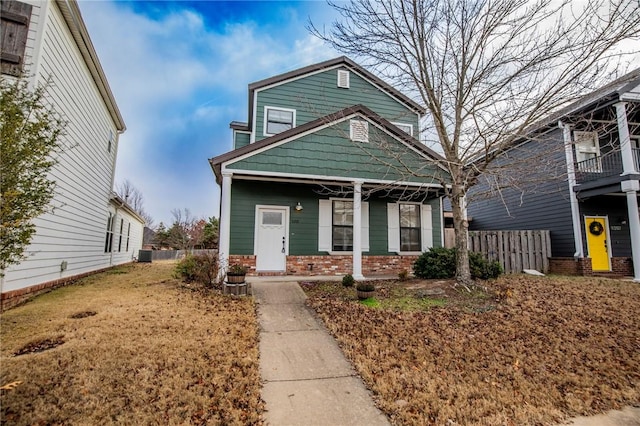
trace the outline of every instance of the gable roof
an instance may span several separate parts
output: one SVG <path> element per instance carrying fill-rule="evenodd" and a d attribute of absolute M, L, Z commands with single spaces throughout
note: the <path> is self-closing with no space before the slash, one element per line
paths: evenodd
<path fill-rule="evenodd" d="M 270 86 L 275 85 L 316 72 L 341 66 L 345 67 L 358 74 L 375 85 L 382 91 L 395 98 L 407 106 L 414 111 L 422 115 L 426 114 L 426 109 L 416 102 L 364 68 L 345 56 L 335 58 L 278 75 L 249 84 L 248 104 L 249 108 L 247 128 L 241 130 L 250 130 L 253 120 L 253 111 L 254 95 L 255 91 Z"/>
<path fill-rule="evenodd" d="M 423 155 L 438 161 L 446 161 L 443 157 L 398 128 L 390 122 L 363 105 L 355 105 L 333 113 L 259 141 L 210 159 L 209 161 L 216 177 L 217 182 L 221 183 L 221 170 L 222 164 L 226 162 L 275 144 L 281 141 L 292 138 L 324 125 L 345 119 L 350 116 L 357 114 L 365 117 L 372 122 L 378 125 L 403 142 L 418 151 Z"/>

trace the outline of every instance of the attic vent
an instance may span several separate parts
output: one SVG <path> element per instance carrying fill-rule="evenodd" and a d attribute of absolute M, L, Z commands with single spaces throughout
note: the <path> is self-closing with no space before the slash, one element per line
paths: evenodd
<path fill-rule="evenodd" d="M 349 71 L 345 70 L 338 70 L 337 75 L 337 86 L 340 88 L 349 88 L 350 76 Z"/>
<path fill-rule="evenodd" d="M 363 142 L 369 142 L 368 133 L 368 122 L 359 120 L 350 120 L 350 138 L 352 141 Z"/>

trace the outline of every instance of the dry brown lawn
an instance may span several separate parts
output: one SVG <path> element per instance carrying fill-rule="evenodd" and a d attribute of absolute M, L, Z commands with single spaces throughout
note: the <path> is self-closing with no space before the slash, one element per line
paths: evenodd
<path fill-rule="evenodd" d="M 172 262 L 126 266 L 84 279 L 79 283 L 47 293 L 22 306 L 3 313 L 1 317 L 0 386 L 15 385 L 0 391 L 2 424 L 261 424 L 264 406 L 260 396 L 260 380 L 258 358 L 258 331 L 254 304 L 251 298 L 232 298 L 198 286 L 186 286 L 171 278 Z"/>
<path fill-rule="evenodd" d="M 586 415 L 640 403 L 640 284 L 599 278 L 578 278 L 507 276 L 489 284 L 486 292 L 466 293 L 453 288 L 451 282 L 400 283 L 388 282 L 379 285 L 377 307 L 368 307 L 356 301 L 354 289 L 344 290 L 339 283 L 302 284 L 309 297 L 308 303 L 317 311 L 374 394 L 378 405 L 396 425 L 432 424 L 441 425 L 552 425 L 577 415 Z M 434 295 L 425 290 L 443 289 L 444 294 Z"/>

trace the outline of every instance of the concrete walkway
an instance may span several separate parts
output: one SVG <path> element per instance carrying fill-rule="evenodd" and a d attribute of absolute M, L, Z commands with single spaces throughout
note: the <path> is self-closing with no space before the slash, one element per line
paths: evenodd
<path fill-rule="evenodd" d="M 285 281 L 251 280 L 253 292 L 257 302 L 260 327 L 260 366 L 263 383 L 262 397 L 266 403 L 266 420 L 269 425 L 389 425 L 387 419 L 375 406 L 370 394 L 339 348 L 336 342 L 315 316 L 304 304 L 306 296 L 296 282 Z"/>

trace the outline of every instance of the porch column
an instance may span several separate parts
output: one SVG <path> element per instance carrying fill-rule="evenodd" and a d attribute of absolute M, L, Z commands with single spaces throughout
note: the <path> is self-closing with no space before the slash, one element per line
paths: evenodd
<path fill-rule="evenodd" d="M 629 221 L 629 229 L 631 240 L 632 255 L 634 271 L 634 282 L 640 282 L 640 214 L 638 204 L 637 195 L 640 190 L 640 184 L 636 181 L 623 181 L 621 184 L 622 191 L 626 193 Z"/>
<path fill-rule="evenodd" d="M 626 110 L 626 102 L 619 102 L 614 104 L 616 108 L 618 131 L 620 143 L 621 154 L 623 165 L 623 175 L 634 173 L 636 172 L 633 158 L 633 154 L 631 145 Z"/>
<path fill-rule="evenodd" d="M 361 195 L 363 180 L 355 180 L 354 185 L 353 212 L 353 256 L 352 254 L 353 262 L 353 277 L 357 280 L 363 280 L 364 278 L 362 271 L 362 218 Z"/>
<path fill-rule="evenodd" d="M 573 150 L 573 145 L 571 137 L 571 128 L 570 126 L 559 121 L 558 126 L 563 130 L 563 135 L 569 187 L 569 195 L 573 229 L 575 253 L 574 252 L 574 257 L 583 259 L 584 255 L 582 237 L 582 229 L 581 225 L 578 200 L 574 188 L 576 184 L 575 171 L 575 164 Z"/>
<path fill-rule="evenodd" d="M 219 226 L 219 263 L 220 267 L 219 274 L 219 278 L 224 278 L 224 267 L 228 266 L 230 243 L 230 229 L 231 207 L 231 194 L 232 172 L 222 171 L 221 202 Z"/>

